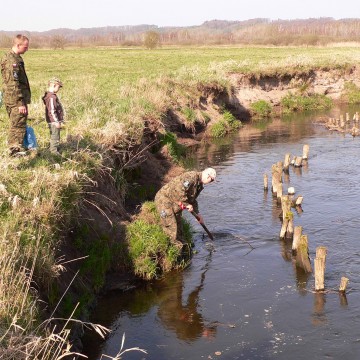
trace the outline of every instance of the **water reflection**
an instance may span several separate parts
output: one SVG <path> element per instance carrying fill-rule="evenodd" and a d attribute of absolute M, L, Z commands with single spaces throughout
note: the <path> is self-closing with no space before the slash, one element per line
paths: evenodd
<path fill-rule="evenodd" d="M 189 341 L 193 341 L 202 336 L 210 339 L 214 339 L 216 334 L 217 322 L 204 319 L 199 301 L 199 297 L 204 285 L 206 272 L 208 271 L 208 264 L 211 260 L 211 256 L 212 252 L 210 252 L 205 264 L 204 269 L 200 275 L 200 280 L 198 285 L 184 298 L 183 292 L 184 292 L 183 276 L 179 274 L 176 279 L 176 283 L 172 285 L 166 293 L 166 297 L 161 300 L 158 311 L 158 316 L 164 326 L 169 330 L 175 332 L 178 339 Z"/>
<path fill-rule="evenodd" d="M 296 267 L 296 262 L 294 258 L 292 259 L 294 272 L 295 273 L 296 285 L 298 291 L 300 295 L 304 295 L 303 296 L 308 294 L 307 291 L 309 280 L 312 279 L 312 274 L 305 271 L 301 268 L 297 266 Z"/>
<path fill-rule="evenodd" d="M 326 299 L 326 295 L 322 292 L 316 292 L 314 295 L 314 304 L 312 320 L 312 324 L 316 326 L 322 326 L 326 325 L 328 321 L 325 310 Z"/>
<path fill-rule="evenodd" d="M 348 307 L 348 303 L 346 294 L 344 293 L 339 292 L 339 298 L 341 307 L 346 308 Z"/>

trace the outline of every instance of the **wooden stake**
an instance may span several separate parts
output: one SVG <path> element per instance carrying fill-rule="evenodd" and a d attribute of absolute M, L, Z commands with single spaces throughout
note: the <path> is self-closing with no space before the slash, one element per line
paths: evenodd
<path fill-rule="evenodd" d="M 301 167 L 302 165 L 302 157 L 298 156 L 296 157 L 295 158 L 294 167 Z"/>
<path fill-rule="evenodd" d="M 282 216 L 283 221 L 286 218 L 286 214 L 290 212 L 291 212 L 291 201 L 290 197 L 291 196 L 285 195 L 281 197 Z"/>
<path fill-rule="evenodd" d="M 340 115 L 340 127 L 343 129 L 345 126 L 344 116 L 342 115 Z"/>
<path fill-rule="evenodd" d="M 282 199 L 281 201 L 283 194 L 283 185 L 282 183 L 278 183 L 277 188 L 277 199 L 278 203 L 281 203 Z"/>
<path fill-rule="evenodd" d="M 308 160 L 309 150 L 309 145 L 307 144 L 306 143 L 303 147 L 303 154 L 302 158 L 306 160 L 307 158 Z"/>
<path fill-rule="evenodd" d="M 325 289 L 324 282 L 325 273 L 326 261 L 326 257 L 327 251 L 326 247 L 321 246 L 316 248 L 316 257 L 314 261 L 315 269 L 315 290 L 318 291 L 322 291 Z"/>
<path fill-rule="evenodd" d="M 349 281 L 349 279 L 345 277 L 343 277 L 342 276 L 341 281 L 339 288 L 339 292 L 345 293 L 346 292 L 346 288 Z"/>
<path fill-rule="evenodd" d="M 298 246 L 297 249 L 296 260 L 296 264 L 297 266 L 302 268 L 305 272 L 311 273 L 312 271 L 311 265 L 309 257 L 308 244 L 308 240 L 307 235 L 302 235 Z"/>
<path fill-rule="evenodd" d="M 292 239 L 294 230 L 293 227 L 293 214 L 291 211 L 291 200 L 290 196 L 286 195 L 285 195 L 281 197 L 282 215 L 282 222 L 283 220 L 282 227 L 280 233 L 280 239 Z"/>
<path fill-rule="evenodd" d="M 317 291 L 321 291 L 325 289 L 324 284 L 325 264 L 325 259 L 321 258 L 315 258 L 314 262 L 315 268 L 315 290 Z"/>
<path fill-rule="evenodd" d="M 266 174 L 264 174 L 263 182 L 264 184 L 264 190 L 268 190 L 268 175 Z"/>
<path fill-rule="evenodd" d="M 277 193 L 278 184 L 281 183 L 282 183 L 282 164 L 280 161 L 281 165 L 280 167 L 279 164 L 273 164 L 272 167 L 272 191 L 275 196 Z"/>
<path fill-rule="evenodd" d="M 323 246 L 320 246 L 316 248 L 316 258 L 324 258 L 326 261 L 327 249 L 327 248 Z"/>
<path fill-rule="evenodd" d="M 285 238 L 291 240 L 293 239 L 294 229 L 294 225 L 293 220 L 294 216 L 292 212 L 290 214 L 288 213 L 289 218 L 288 223 L 287 229 L 286 233 Z"/>
<path fill-rule="evenodd" d="M 284 172 L 289 172 L 289 168 L 291 160 L 290 157 L 291 159 L 291 154 L 289 153 L 288 152 L 285 156 L 284 162 L 284 166 L 283 168 Z"/>
<path fill-rule="evenodd" d="M 285 218 L 284 220 L 283 218 L 282 226 L 280 232 L 280 239 L 284 240 L 286 236 L 286 232 L 288 227 L 289 220 Z"/>
<path fill-rule="evenodd" d="M 300 195 L 295 198 L 292 198 L 291 201 L 291 207 L 301 206 L 302 205 L 303 197 L 304 196 Z"/>
<path fill-rule="evenodd" d="M 303 197 L 304 196 L 299 195 L 295 200 L 295 204 L 296 206 L 300 206 L 302 205 Z"/>
<path fill-rule="evenodd" d="M 293 241 L 292 246 L 292 252 L 293 256 L 296 256 L 298 247 L 300 242 L 300 239 L 302 235 L 302 227 L 300 226 L 295 226 L 294 231 Z"/>

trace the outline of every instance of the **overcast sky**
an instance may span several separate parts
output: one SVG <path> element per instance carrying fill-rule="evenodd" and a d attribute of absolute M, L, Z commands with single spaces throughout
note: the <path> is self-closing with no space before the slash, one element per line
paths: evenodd
<path fill-rule="evenodd" d="M 3 0 L 0 6 L 1 15 L 0 30 L 11 31 L 17 30 L 42 31 L 59 28 L 69 28 L 73 29 L 108 26 L 136 25 L 145 24 L 157 25 L 161 27 L 166 26 L 186 26 L 199 25 L 208 20 L 245 20 L 257 18 L 278 19 L 300 19 L 330 17 L 337 19 L 348 18 L 360 18 L 360 11 L 359 0 L 97 0 L 60 0 L 56 1 L 42 0 L 18 0 L 14 2 Z"/>

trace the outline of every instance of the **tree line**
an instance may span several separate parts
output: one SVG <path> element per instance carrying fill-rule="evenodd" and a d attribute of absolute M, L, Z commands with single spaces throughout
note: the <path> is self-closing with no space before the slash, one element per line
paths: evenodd
<path fill-rule="evenodd" d="M 72 46 L 80 47 L 99 46 L 143 46 L 150 49 L 163 45 L 273 45 L 281 46 L 314 45 L 324 45 L 336 42 L 360 42 L 360 19 L 345 19 L 335 20 L 331 18 L 315 18 L 313 19 L 285 20 L 253 19 L 244 21 L 213 20 L 205 22 L 201 25 L 188 27 L 160 27 L 153 25 L 123 26 L 72 30 L 68 29 L 57 29 L 44 32 L 26 32 L 31 39 L 31 48 L 46 48 L 61 49 Z M 0 31 L 0 47 L 5 48 L 11 46 L 12 38 L 17 32 Z"/>

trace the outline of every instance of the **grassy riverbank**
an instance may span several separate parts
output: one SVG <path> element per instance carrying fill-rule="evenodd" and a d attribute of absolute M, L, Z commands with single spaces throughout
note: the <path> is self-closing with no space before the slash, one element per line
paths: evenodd
<path fill-rule="evenodd" d="M 34 127 L 39 143 L 39 154 L 20 159 L 9 158 L 6 153 L 6 135 L 8 131 L 8 120 L 3 106 L 0 110 L 0 119 L 3 129 L 0 139 L 1 166 L 0 185 L 0 265 L 1 275 L 0 353 L 6 358 L 23 359 L 27 351 L 30 358 L 55 359 L 57 352 L 67 341 L 68 334 L 66 328 L 58 339 L 49 336 L 56 322 L 58 330 L 66 323 L 50 320 L 59 314 L 65 318 L 82 316 L 94 294 L 104 286 L 105 273 L 110 269 L 136 272 L 134 260 L 127 237 L 127 226 L 132 220 L 127 208 L 152 199 L 176 159 L 167 139 L 175 139 L 174 133 L 192 136 L 205 131 L 209 137 L 214 124 L 231 119 L 233 85 L 230 80 L 231 74 L 238 73 L 257 78 L 264 77 L 269 79 L 298 74 L 307 74 L 316 69 L 339 71 L 340 76 L 360 60 L 360 50 L 352 48 L 242 48 L 219 47 L 215 48 L 167 48 L 151 51 L 139 49 L 78 49 L 58 51 L 42 50 L 30 50 L 24 57 L 33 93 L 29 124 Z M 63 157 L 51 156 L 47 150 L 49 138 L 47 126 L 43 120 L 43 105 L 40 99 L 51 76 L 59 76 L 65 84 L 59 95 L 66 111 L 66 126 L 62 133 Z M 172 268 L 167 261 L 164 270 Z"/>

